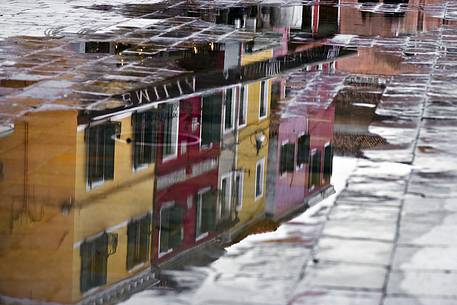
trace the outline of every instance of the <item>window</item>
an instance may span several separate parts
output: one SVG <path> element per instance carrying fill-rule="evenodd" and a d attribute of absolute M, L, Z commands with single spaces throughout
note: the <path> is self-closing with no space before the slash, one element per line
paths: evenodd
<path fill-rule="evenodd" d="M 309 162 L 310 139 L 310 136 L 306 134 L 302 134 L 298 139 L 297 158 L 297 167 L 301 167 Z"/>
<path fill-rule="evenodd" d="M 148 112 L 136 113 L 132 115 L 133 132 L 133 166 L 135 170 L 142 168 L 153 162 L 155 159 L 156 146 L 157 138 L 157 131 L 156 120 L 153 112 L 149 111 Z"/>
<path fill-rule="evenodd" d="M 221 137 L 221 121 L 222 101 L 222 97 L 220 93 L 208 96 L 202 97 L 202 112 L 201 135 L 201 145 L 204 147 L 209 147 L 213 144 L 219 144 Z"/>
<path fill-rule="evenodd" d="M 221 195 L 221 200 L 220 215 L 222 219 L 225 219 L 230 216 L 231 204 L 231 175 L 227 175 L 221 179 L 221 187 L 220 191 Z"/>
<path fill-rule="evenodd" d="M 331 144 L 327 144 L 324 149 L 324 163 L 323 170 L 324 178 L 328 183 L 332 174 L 332 168 L 333 154 L 333 150 Z"/>
<path fill-rule="evenodd" d="M 283 85 L 282 81 L 276 81 L 272 83 L 271 90 L 271 106 L 273 109 L 275 104 L 276 106 L 281 99 L 281 96 L 284 94 L 283 91 L 286 88 Z"/>
<path fill-rule="evenodd" d="M 105 233 L 93 240 L 82 243 L 80 247 L 81 264 L 80 277 L 80 291 L 85 292 L 93 288 L 106 284 L 107 278 L 107 269 L 108 247 L 108 234 Z"/>
<path fill-rule="evenodd" d="M 240 103 L 239 107 L 238 126 L 242 127 L 246 126 L 247 122 L 247 118 L 248 100 L 248 86 L 245 85 L 240 87 Z"/>
<path fill-rule="evenodd" d="M 147 261 L 149 257 L 150 240 L 151 228 L 151 218 L 150 214 L 146 214 L 145 216 L 139 219 L 130 222 L 127 227 L 127 271 L 139 264 Z"/>
<path fill-rule="evenodd" d="M 234 104 L 235 99 L 234 90 L 232 87 L 232 89 L 228 89 L 225 91 L 224 100 L 224 105 L 225 109 L 224 114 L 224 131 L 228 131 L 233 129 L 235 109 Z"/>
<path fill-rule="evenodd" d="M 100 125 L 92 126 L 86 129 L 85 139 L 87 147 L 87 182 L 89 189 L 104 182 L 105 181 L 114 179 L 115 146 L 115 136 L 120 129 L 120 123 L 109 122 Z"/>
<path fill-rule="evenodd" d="M 244 180 L 243 182 L 244 177 L 243 172 L 236 172 L 235 176 L 234 187 L 235 206 L 238 212 L 242 207 L 243 191 L 243 186 Z"/>
<path fill-rule="evenodd" d="M 321 152 L 318 150 L 313 150 L 313 152 L 311 158 L 311 163 L 309 169 L 309 188 L 316 187 L 320 186 L 320 182 L 321 164 Z"/>
<path fill-rule="evenodd" d="M 263 195 L 264 181 L 264 167 L 265 159 L 263 159 L 258 161 L 257 162 L 256 167 L 255 194 L 255 198 L 256 200 L 262 196 Z"/>
<path fill-rule="evenodd" d="M 280 173 L 281 175 L 286 172 L 293 172 L 294 170 L 294 163 L 295 147 L 295 143 L 286 143 L 281 146 L 280 157 Z"/>
<path fill-rule="evenodd" d="M 260 97 L 259 95 L 260 101 L 259 118 L 264 118 L 267 116 L 267 112 L 268 92 L 268 81 L 261 81 L 260 86 Z"/>
<path fill-rule="evenodd" d="M 177 248 L 181 243 L 183 239 L 183 227 L 184 209 L 174 205 L 170 205 L 161 209 L 160 214 L 160 222 L 159 245 L 159 255 L 162 254 L 162 255 L 170 252 Z"/>
<path fill-rule="evenodd" d="M 179 111 L 179 107 L 178 103 L 167 103 L 159 106 L 159 110 L 163 111 L 164 119 L 163 142 L 163 155 L 162 159 L 165 160 L 173 159 L 177 156 L 178 146 L 178 125 L 179 121 L 178 117 Z"/>
<path fill-rule="evenodd" d="M 205 237 L 210 231 L 214 231 L 215 227 L 216 208 L 217 200 L 217 193 L 209 189 L 207 189 L 198 193 L 197 199 L 196 210 L 196 239 L 198 240 Z"/>

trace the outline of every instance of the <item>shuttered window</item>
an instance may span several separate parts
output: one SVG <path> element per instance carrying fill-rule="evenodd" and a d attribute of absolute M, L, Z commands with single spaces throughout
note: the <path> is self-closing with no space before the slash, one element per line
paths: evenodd
<path fill-rule="evenodd" d="M 234 95 L 234 89 L 232 88 L 233 89 L 228 89 L 225 91 L 224 102 L 225 107 L 224 124 L 224 130 L 230 130 L 233 128 L 234 118 L 234 100 L 235 102 Z"/>
<path fill-rule="evenodd" d="M 169 206 L 171 207 L 162 208 L 160 214 L 160 224 L 159 249 L 159 253 L 166 253 L 172 250 L 177 248 L 181 243 L 183 239 L 183 225 L 184 209 L 177 206 Z"/>
<path fill-rule="evenodd" d="M 310 140 L 310 136 L 305 134 L 298 138 L 297 157 L 297 166 L 299 167 L 305 164 L 309 163 Z"/>
<path fill-rule="evenodd" d="M 207 190 L 209 191 L 202 192 L 197 195 L 196 214 L 197 214 L 196 225 L 196 238 L 198 238 L 202 235 L 211 231 L 215 230 L 216 213 L 217 201 L 217 192 L 213 190 Z"/>
<path fill-rule="evenodd" d="M 236 172 L 235 176 L 234 191 L 235 202 L 235 206 L 238 211 L 242 208 L 243 194 L 244 175 L 243 172 Z"/>
<path fill-rule="evenodd" d="M 262 160 L 257 161 L 256 165 L 255 190 L 255 200 L 263 196 L 264 190 L 265 175 L 264 174 L 265 163 L 265 159 L 260 159 Z"/>
<path fill-rule="evenodd" d="M 224 177 L 221 180 L 220 198 L 221 206 L 221 217 L 222 219 L 226 219 L 230 216 L 231 208 L 232 190 L 232 186 L 231 175 Z"/>
<path fill-rule="evenodd" d="M 293 172 L 294 170 L 294 162 L 295 148 L 295 144 L 293 143 L 286 143 L 288 144 L 284 144 L 281 146 L 280 157 L 280 174 L 282 174 L 286 172 Z"/>
<path fill-rule="evenodd" d="M 149 213 L 143 217 L 139 219 L 129 222 L 127 229 L 127 269 L 129 270 L 141 263 L 146 262 L 149 258 L 149 252 L 151 236 L 151 217 Z"/>
<path fill-rule="evenodd" d="M 239 115 L 238 118 L 238 126 L 245 126 L 247 122 L 246 120 L 247 118 L 248 89 L 249 88 L 245 85 L 240 87 Z"/>
<path fill-rule="evenodd" d="M 328 182 L 329 181 L 332 174 L 333 150 L 331 145 L 326 145 L 324 151 L 324 167 L 323 171 L 324 175 L 324 179 Z"/>
<path fill-rule="evenodd" d="M 84 241 L 80 247 L 81 264 L 80 277 L 80 291 L 85 292 L 93 288 L 106 284 L 107 278 L 107 269 L 108 247 L 108 234 L 104 234 L 91 241 Z"/>
<path fill-rule="evenodd" d="M 159 106 L 159 109 L 164 119 L 163 122 L 163 160 L 173 156 L 177 155 L 178 143 L 178 137 L 179 103 L 167 103 Z"/>
<path fill-rule="evenodd" d="M 157 130 L 157 121 L 152 110 L 147 112 L 139 113 L 132 114 L 133 134 L 133 162 L 134 170 L 145 166 L 153 162 L 154 162 L 156 154 Z"/>
<path fill-rule="evenodd" d="M 202 110 L 201 141 L 201 145 L 206 147 L 212 144 L 219 144 L 221 139 L 221 124 L 222 102 L 222 96 L 220 93 L 202 97 Z"/>
<path fill-rule="evenodd" d="M 268 105 L 267 106 L 268 98 L 268 81 L 261 81 L 260 84 L 260 88 L 259 99 L 260 97 L 259 104 L 259 118 L 263 118 L 266 117 L 267 113 L 267 109 Z"/>
<path fill-rule="evenodd" d="M 311 163 L 309 169 L 309 185 L 310 189 L 313 186 L 318 187 L 320 186 L 321 172 L 321 154 L 320 150 L 317 150 L 312 154 L 311 159 Z"/>
<path fill-rule="evenodd" d="M 87 149 L 87 182 L 89 187 L 91 188 L 95 185 L 104 181 L 114 179 L 115 144 L 115 135 L 120 129 L 120 123 L 109 122 L 104 124 L 90 127 L 86 130 L 85 138 Z"/>

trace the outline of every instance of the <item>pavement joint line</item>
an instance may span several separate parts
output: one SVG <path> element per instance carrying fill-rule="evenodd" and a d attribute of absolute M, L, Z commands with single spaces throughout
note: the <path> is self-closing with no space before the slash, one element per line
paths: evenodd
<path fill-rule="evenodd" d="M 323 288 L 323 289 L 340 291 L 357 292 L 362 292 L 381 293 L 383 289 L 377 288 L 357 287 L 344 286 L 332 285 L 311 285 L 313 286 L 309 286 L 309 289 Z"/>
<path fill-rule="evenodd" d="M 323 259 L 319 259 L 319 261 L 316 265 L 326 264 L 329 265 L 338 265 L 357 266 L 376 267 L 388 269 L 388 265 L 387 264 L 373 263 L 365 262 L 353 261 L 341 260 Z"/>
<path fill-rule="evenodd" d="M 368 241 L 377 242 L 388 244 L 392 244 L 393 241 L 392 240 L 382 239 L 373 238 L 359 237 L 350 237 L 335 235 L 327 234 L 323 234 L 319 237 L 326 238 L 331 238 L 345 240 L 364 241 L 370 242 Z"/>
<path fill-rule="evenodd" d="M 453 300 L 457 300 L 457 296 L 442 295 L 438 294 L 434 295 L 426 294 L 416 294 L 398 293 L 390 293 L 386 296 L 391 297 L 404 297 L 417 299 L 418 297 L 428 299 L 440 299 Z"/>

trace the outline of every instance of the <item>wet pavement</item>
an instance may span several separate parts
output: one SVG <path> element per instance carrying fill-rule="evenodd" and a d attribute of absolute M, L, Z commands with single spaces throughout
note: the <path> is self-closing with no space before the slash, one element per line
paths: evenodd
<path fill-rule="evenodd" d="M 440 0 L 367 2 L 363 1 L 140 1 L 136 0 L 59 2 L 7 0 L 0 9 L 0 96 L 0 302 L 7 304 L 267 304 L 308 304 L 409 305 L 456 304 L 457 286 L 455 204 L 457 123 L 455 111 L 457 96 L 457 2 Z"/>

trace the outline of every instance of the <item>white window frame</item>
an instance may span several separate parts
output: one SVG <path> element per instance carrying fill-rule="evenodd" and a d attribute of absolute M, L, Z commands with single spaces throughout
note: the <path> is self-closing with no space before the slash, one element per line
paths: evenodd
<path fill-rule="evenodd" d="M 239 196 L 238 197 L 238 202 L 239 204 L 235 206 L 236 211 L 240 211 L 242 209 L 243 205 L 243 195 L 244 177 L 244 172 L 240 171 L 236 171 L 234 175 L 234 184 L 236 184 L 236 181 L 237 177 L 240 177 L 240 180 L 239 193 L 235 195 Z"/>
<path fill-rule="evenodd" d="M 176 110 L 176 116 L 173 116 L 172 121 L 172 130 L 176 129 L 174 130 L 177 131 L 173 134 L 172 132 L 172 136 L 173 152 L 174 153 L 166 155 L 164 153 L 162 156 L 162 161 L 165 162 L 176 159 L 178 155 L 179 145 L 179 117 L 180 111 L 179 102 L 170 103 L 173 105 L 177 105 Z"/>
<path fill-rule="evenodd" d="M 209 95 L 202 95 L 200 99 L 200 114 L 199 131 L 199 140 L 200 138 L 199 145 L 199 150 L 209 150 L 213 148 L 213 143 L 211 143 L 208 145 L 202 145 L 201 139 L 202 137 L 202 131 L 203 121 L 202 123 L 203 117 L 203 108 L 204 98 Z M 224 115 L 223 113 L 222 115 Z"/>
<path fill-rule="evenodd" d="M 162 221 L 162 212 L 163 210 L 171 208 L 175 206 L 175 202 L 173 201 L 169 201 L 171 202 L 165 202 L 162 206 L 159 212 L 159 228 L 158 247 L 158 257 L 160 258 L 174 251 L 173 247 L 164 252 L 160 252 L 161 238 L 161 231 L 162 225 L 161 227 Z"/>
<path fill-rule="evenodd" d="M 327 147 L 331 145 L 331 144 L 329 141 L 325 143 L 324 146 L 323 154 L 324 162 L 322 165 L 322 172 L 324 176 L 325 162 L 325 151 Z M 332 160 L 329 161 L 333 163 L 333 158 Z"/>
<path fill-rule="evenodd" d="M 240 117 L 239 118 L 240 108 L 238 112 L 238 117 L 237 122 L 239 129 L 247 126 L 248 105 L 249 100 L 248 95 L 249 97 L 249 86 L 247 85 L 241 85 L 240 88 L 240 102 L 242 99 L 243 103 L 243 107 L 244 106 L 242 110 L 244 118 L 244 123 L 242 124 L 241 125 L 239 121 Z M 241 89 L 244 89 L 244 93 L 243 98 L 241 95 Z"/>
<path fill-rule="evenodd" d="M 256 201 L 262 197 L 263 197 L 264 193 L 265 173 L 265 158 L 262 158 L 256 162 L 255 173 L 255 186 L 254 191 L 255 201 Z M 257 194 L 257 186 L 258 182 L 257 171 L 258 166 L 261 166 L 261 180 L 260 182 L 261 190 L 260 194 Z"/>
<path fill-rule="evenodd" d="M 200 226 L 201 228 L 202 212 L 202 203 L 203 205 L 202 199 L 202 195 L 210 191 L 211 189 L 210 187 L 206 187 L 206 188 L 199 190 L 197 194 L 196 210 L 197 215 L 196 216 L 196 233 L 198 232 L 197 227 Z M 198 241 L 205 238 L 209 235 L 209 232 L 204 232 L 197 236 L 196 236 L 195 240 Z M 200 220 L 200 224 L 199 225 L 198 220 Z M 199 216 L 200 214 L 200 218 Z"/>
<path fill-rule="evenodd" d="M 236 97 L 236 93 L 237 93 L 235 89 L 237 87 L 230 87 L 225 90 L 224 92 L 223 119 L 223 133 L 225 134 L 230 132 L 234 130 L 235 125 L 236 111 L 235 113 Z M 233 91 L 232 92 L 231 105 L 232 105 L 231 112 L 231 117 L 232 123 L 230 128 L 226 128 L 225 126 L 226 114 L 226 107 L 225 101 L 226 95 L 229 90 Z"/>
<path fill-rule="evenodd" d="M 313 161 L 312 163 L 313 158 L 313 154 L 314 156 L 317 152 L 317 149 L 315 148 L 313 149 L 311 149 L 309 163 L 310 168 L 311 166 L 311 170 L 312 172 Z M 312 184 L 310 188 L 309 187 L 309 191 L 312 191 L 316 188 L 315 184 Z M 310 176 L 310 170 L 308 173 L 308 178 L 309 180 L 312 179 L 312 173 Z"/>
<path fill-rule="evenodd" d="M 223 218 L 222 217 L 223 212 L 222 209 L 223 209 L 222 202 L 222 198 L 225 197 L 228 201 L 229 207 L 228 212 L 230 212 L 230 208 L 232 195 L 232 173 L 228 173 L 226 174 L 221 176 L 220 189 L 221 190 L 222 190 L 222 186 L 223 180 L 227 180 L 227 194 L 222 194 L 221 192 L 221 200 L 219 201 L 218 214 L 219 219 Z M 227 197 L 226 195 L 228 195 L 228 199 Z"/>
<path fill-rule="evenodd" d="M 265 119 L 268 115 L 268 106 L 269 86 L 269 80 L 263 80 L 260 82 L 259 89 L 259 106 L 258 110 L 259 120 Z M 264 107 L 265 111 L 265 115 L 263 116 L 262 117 L 260 111 L 261 109 L 262 95 L 263 93 Z M 265 85 L 265 90 L 262 94 L 262 83 L 266 84 Z"/>

